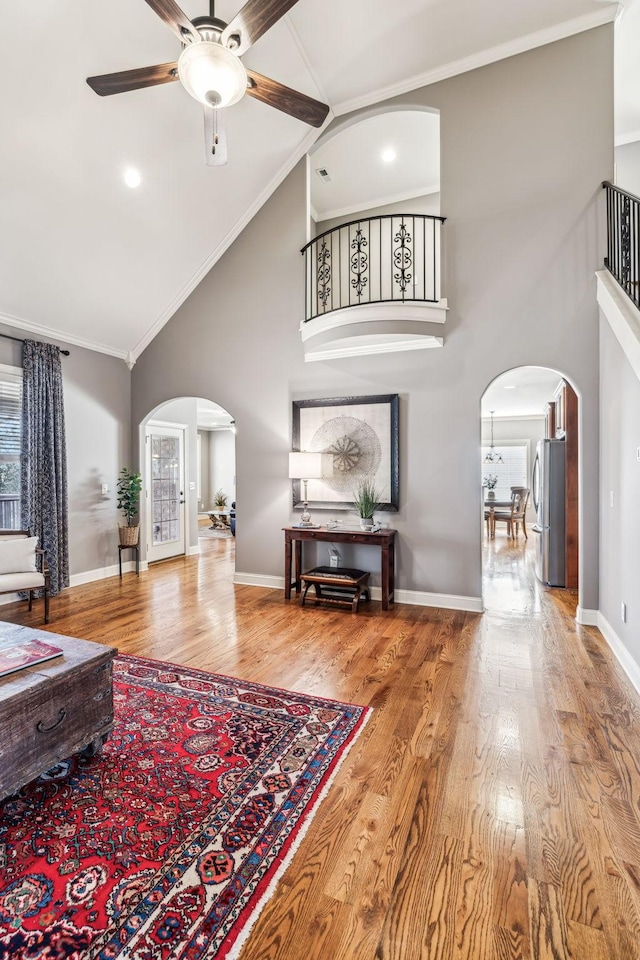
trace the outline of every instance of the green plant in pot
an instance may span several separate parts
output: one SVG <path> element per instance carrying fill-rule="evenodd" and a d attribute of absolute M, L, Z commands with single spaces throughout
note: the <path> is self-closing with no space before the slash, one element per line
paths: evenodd
<path fill-rule="evenodd" d="M 141 473 L 133 472 L 124 466 L 120 472 L 117 482 L 117 507 L 124 512 L 127 526 L 119 525 L 120 545 L 132 546 L 138 543 L 139 533 L 138 516 L 140 495 L 142 484 Z"/>
<path fill-rule="evenodd" d="M 228 497 L 221 488 L 216 493 L 214 497 L 214 503 L 215 509 L 221 511 L 226 509 L 228 501 Z"/>
<path fill-rule="evenodd" d="M 374 513 L 380 506 L 379 493 L 372 478 L 368 477 L 364 477 L 359 483 L 354 493 L 354 506 L 360 518 L 360 525 L 363 530 L 368 530 L 373 526 L 374 520 Z"/>

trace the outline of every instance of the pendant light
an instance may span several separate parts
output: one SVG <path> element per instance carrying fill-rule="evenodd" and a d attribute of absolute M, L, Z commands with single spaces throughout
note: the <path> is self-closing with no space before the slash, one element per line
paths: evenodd
<path fill-rule="evenodd" d="M 491 425 L 491 441 L 489 450 L 485 456 L 483 462 L 488 463 L 505 463 L 500 453 L 496 452 L 494 444 L 494 425 L 493 421 L 494 415 L 494 410 L 490 411 Z"/>

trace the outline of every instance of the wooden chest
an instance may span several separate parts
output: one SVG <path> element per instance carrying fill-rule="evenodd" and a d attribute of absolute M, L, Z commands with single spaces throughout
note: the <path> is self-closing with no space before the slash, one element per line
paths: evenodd
<path fill-rule="evenodd" d="M 113 725 L 112 661 L 117 652 L 116 648 L 7 623 L 0 623 L 0 640 L 16 642 L 37 639 L 61 648 L 64 654 L 54 659 L 0 678 L 0 798 L 11 794 L 61 760 L 84 748 L 91 754 L 99 749 Z"/>

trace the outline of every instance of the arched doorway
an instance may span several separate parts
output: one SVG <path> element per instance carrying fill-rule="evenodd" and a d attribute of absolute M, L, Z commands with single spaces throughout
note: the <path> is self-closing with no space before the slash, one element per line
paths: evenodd
<path fill-rule="evenodd" d="M 481 400 L 481 479 L 483 490 L 483 591 L 488 607 L 525 604 L 542 588 L 559 587 L 578 592 L 579 584 L 579 395 L 569 380 L 561 371 L 539 366 L 523 366 L 503 372 L 488 386 Z M 524 495 L 527 508 L 521 504 Z"/>
<path fill-rule="evenodd" d="M 216 498 L 226 497 L 225 506 L 235 502 L 235 421 L 230 413 L 211 400 L 193 397 L 182 397 L 165 402 L 153 410 L 140 424 L 140 467 L 143 483 L 143 550 L 147 563 L 199 554 L 201 550 L 200 526 L 213 526 L 209 510 L 222 523 L 225 518 L 229 527 L 230 513 L 217 509 Z M 225 443 L 214 444 L 210 439 L 213 434 L 225 437 Z"/>

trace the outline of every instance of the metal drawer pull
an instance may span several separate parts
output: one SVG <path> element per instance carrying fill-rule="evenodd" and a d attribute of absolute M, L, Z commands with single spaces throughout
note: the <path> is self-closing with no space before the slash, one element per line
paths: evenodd
<path fill-rule="evenodd" d="M 61 708 L 59 711 L 58 718 L 51 726 L 47 727 L 43 724 L 43 721 L 38 721 L 36 728 L 38 732 L 44 733 L 49 732 L 56 728 L 65 718 L 67 714 L 66 708 Z"/>

